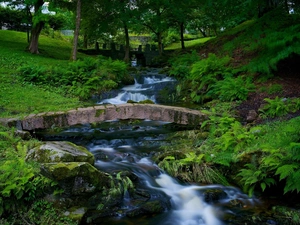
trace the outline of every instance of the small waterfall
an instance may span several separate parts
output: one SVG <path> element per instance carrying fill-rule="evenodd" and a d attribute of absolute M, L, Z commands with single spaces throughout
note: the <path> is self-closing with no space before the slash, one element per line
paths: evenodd
<path fill-rule="evenodd" d="M 172 178 L 166 174 L 161 174 L 156 180 L 157 184 L 161 187 L 161 190 L 171 197 L 174 209 L 172 214 L 173 220 L 176 220 L 176 225 L 220 225 L 224 224 L 217 218 L 217 210 L 210 205 L 204 202 L 204 201 L 197 191 L 206 187 L 194 186 L 184 186 L 179 184 Z"/>
<path fill-rule="evenodd" d="M 136 76 L 134 80 L 135 80 L 135 84 L 126 86 L 120 90 L 118 94 L 112 98 L 103 99 L 97 103 L 100 104 L 121 104 L 126 103 L 130 100 L 137 102 L 146 100 L 150 100 L 157 104 L 156 97 L 159 91 L 166 87 L 168 88 L 173 87 L 176 81 L 175 79 L 165 76 L 167 75 L 159 74 L 159 70 L 153 70 L 152 72 Z"/>

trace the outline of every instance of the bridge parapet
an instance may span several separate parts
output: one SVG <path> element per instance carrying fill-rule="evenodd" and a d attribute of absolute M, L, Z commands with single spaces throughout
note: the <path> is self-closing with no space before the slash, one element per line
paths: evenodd
<path fill-rule="evenodd" d="M 208 118 L 207 115 L 199 111 L 180 107 L 176 107 L 152 104 L 122 104 L 120 105 L 103 105 L 85 108 L 80 108 L 63 112 L 52 112 L 30 115 L 22 119 L 11 119 L 6 121 L 6 125 L 18 127 L 18 129 L 31 131 L 37 129 L 46 129 L 56 127 L 66 127 L 79 124 L 95 123 L 113 120 L 140 119 L 146 119 L 169 122 L 179 124 L 198 126 L 205 120 Z"/>

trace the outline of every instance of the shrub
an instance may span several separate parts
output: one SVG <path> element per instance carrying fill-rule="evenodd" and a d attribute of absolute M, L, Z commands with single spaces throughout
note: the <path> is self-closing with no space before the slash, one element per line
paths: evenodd
<path fill-rule="evenodd" d="M 194 102 L 203 102 L 204 99 L 211 96 L 207 95 L 207 94 L 211 89 L 218 81 L 231 74 L 231 69 L 227 67 L 227 66 L 230 61 L 230 57 L 227 56 L 222 58 L 218 58 L 215 54 L 209 54 L 207 58 L 197 62 L 192 65 L 191 71 L 187 79 L 190 81 L 191 89 L 191 97 Z"/>
<path fill-rule="evenodd" d="M 277 95 L 275 99 L 266 98 L 263 100 L 267 103 L 259 110 L 261 112 L 261 116 L 264 118 L 269 117 L 273 118 L 274 117 L 286 115 L 290 110 L 290 100 L 286 98 L 279 98 Z"/>
<path fill-rule="evenodd" d="M 172 57 L 169 61 L 170 65 L 171 63 L 171 68 L 168 73 L 170 74 L 168 75 L 174 76 L 177 78 L 186 78 L 189 74 L 191 69 L 191 65 L 196 62 L 199 61 L 200 57 L 197 55 L 196 51 L 192 51 L 194 52 L 188 54 L 184 54 L 179 56 Z"/>
<path fill-rule="evenodd" d="M 113 60 L 102 57 L 95 58 L 87 57 L 82 60 L 78 60 L 74 62 L 70 62 L 67 66 L 63 67 L 53 66 L 55 67 L 39 67 L 33 64 L 28 64 L 19 68 L 19 74 L 24 81 L 44 85 L 60 86 L 65 87 L 66 93 L 71 93 L 83 99 L 88 99 L 91 95 L 96 94 L 116 88 L 123 82 L 128 82 L 128 75 L 127 66 L 123 61 L 117 60 Z"/>
<path fill-rule="evenodd" d="M 19 138 L 14 137 L 13 130 L 7 131 L 1 127 L 0 137 L 1 143 L 6 143 L 7 148 L 3 150 L 1 148 L 3 158 L 0 159 L 0 178 L 1 182 L 0 189 L 0 216 L 6 214 L 16 213 L 18 209 L 26 208 L 26 206 L 38 198 L 42 196 L 45 189 L 52 185 L 56 184 L 47 178 L 39 174 L 39 166 L 25 160 L 27 150 L 31 143 L 29 142 L 25 143 L 20 141 Z"/>
<path fill-rule="evenodd" d="M 239 76 L 235 78 L 231 76 L 226 76 L 224 80 L 219 81 L 213 85 L 211 89 L 207 94 L 208 96 L 212 96 L 214 98 L 218 98 L 223 101 L 244 100 L 246 100 L 248 96 L 248 93 L 255 90 L 255 86 L 252 82 L 252 78 L 245 78 L 241 76 Z"/>

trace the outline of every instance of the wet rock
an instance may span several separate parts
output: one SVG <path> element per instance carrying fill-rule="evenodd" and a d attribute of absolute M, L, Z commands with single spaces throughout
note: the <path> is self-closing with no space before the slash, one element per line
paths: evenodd
<path fill-rule="evenodd" d="M 213 203 L 218 202 L 218 201 L 227 197 L 227 195 L 223 190 L 219 189 L 208 189 L 203 193 L 204 201 L 208 203 Z"/>
<path fill-rule="evenodd" d="M 248 115 L 247 113 L 246 121 L 250 123 L 254 121 L 258 118 L 258 115 L 256 111 L 254 110 L 249 110 Z"/>
<path fill-rule="evenodd" d="M 27 155 L 26 159 L 31 159 L 38 162 L 43 163 L 66 162 L 87 162 L 91 164 L 92 166 L 94 163 L 95 159 L 92 153 L 91 153 L 86 149 L 84 147 L 78 146 L 70 142 L 64 142 L 66 141 L 60 142 L 55 141 L 53 142 L 46 142 L 35 148 L 30 150 Z"/>
<path fill-rule="evenodd" d="M 15 133 L 16 136 L 18 136 L 23 140 L 30 140 L 32 137 L 30 133 L 31 132 L 20 130 L 16 130 Z"/>
<path fill-rule="evenodd" d="M 63 213 L 63 215 L 69 218 L 73 221 L 76 221 L 79 225 L 80 223 L 81 222 L 83 217 L 87 210 L 87 208 L 83 207 L 73 207 L 69 209 Z"/>
<path fill-rule="evenodd" d="M 155 200 L 151 201 L 145 202 L 141 204 L 137 204 L 139 205 L 139 208 L 135 208 L 127 212 L 126 215 L 129 217 L 135 217 L 139 215 L 152 214 L 157 213 L 161 213 L 165 211 L 167 207 L 167 205 L 162 201 L 158 200 Z"/>
<path fill-rule="evenodd" d="M 101 190 L 105 187 L 109 186 L 110 179 L 108 175 L 98 170 L 90 164 L 86 162 L 68 162 L 64 163 L 45 163 L 41 165 L 41 171 L 43 175 L 58 182 L 58 185 L 64 190 L 63 194 L 67 196 L 73 197 L 79 195 L 91 194 L 99 190 Z"/>

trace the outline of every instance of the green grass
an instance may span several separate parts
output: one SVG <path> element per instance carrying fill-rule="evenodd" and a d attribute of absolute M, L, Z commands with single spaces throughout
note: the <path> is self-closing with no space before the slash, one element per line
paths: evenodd
<path fill-rule="evenodd" d="M 17 69 L 21 66 L 27 63 L 41 65 L 49 65 L 62 66 L 66 65 L 69 61 L 71 50 L 71 45 L 69 42 L 61 40 L 57 40 L 43 36 L 40 37 L 39 45 L 40 53 L 39 55 L 34 55 L 26 51 L 27 43 L 26 33 L 0 30 L 0 117 L 10 117 L 23 116 L 28 114 L 41 112 L 66 110 L 82 106 L 82 103 L 79 102 L 78 98 L 74 98 L 63 96 L 60 88 L 40 87 L 22 82 L 17 75 Z M 78 57 L 83 57 L 80 53 Z"/>
<path fill-rule="evenodd" d="M 204 43 L 209 40 L 213 38 L 211 37 L 205 37 L 207 38 L 203 38 L 187 41 L 185 41 L 185 47 L 187 48 L 196 46 L 200 44 Z M 173 43 L 166 47 L 165 46 L 165 50 L 174 50 L 181 49 L 181 42 L 175 42 L 177 43 Z"/>

